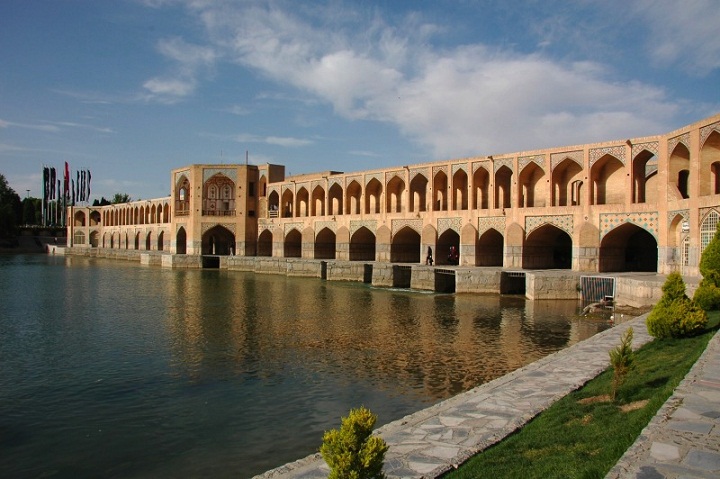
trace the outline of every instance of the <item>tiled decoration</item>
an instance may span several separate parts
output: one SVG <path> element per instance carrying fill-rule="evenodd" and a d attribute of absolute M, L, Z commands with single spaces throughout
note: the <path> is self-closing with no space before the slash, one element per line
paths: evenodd
<path fill-rule="evenodd" d="M 525 226 L 526 236 L 534 230 L 546 224 L 550 224 L 557 227 L 572 236 L 573 234 L 573 215 L 546 215 L 542 216 L 525 216 Z"/>
<path fill-rule="evenodd" d="M 610 213 L 600 214 L 600 240 L 607 234 L 615 228 L 625 223 L 632 223 L 644 229 L 653 235 L 657 241 L 658 235 L 658 212 L 645 212 L 641 213 Z"/>

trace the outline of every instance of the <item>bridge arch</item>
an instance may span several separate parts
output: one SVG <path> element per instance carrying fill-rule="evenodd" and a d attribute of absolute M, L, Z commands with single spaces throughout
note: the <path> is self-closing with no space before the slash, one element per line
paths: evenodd
<path fill-rule="evenodd" d="M 393 236 L 391 246 L 391 254 L 390 263 L 419 263 L 421 255 L 420 247 L 421 245 L 421 239 L 420 234 L 409 226 L 406 226 L 401 229 Z"/>
<path fill-rule="evenodd" d="M 216 225 L 205 232 L 202 236 L 202 255 L 229 255 L 234 253 L 235 239 L 235 235 L 225 227 L 220 225 Z"/>
<path fill-rule="evenodd" d="M 336 233 L 327 227 L 318 232 L 315 238 L 314 251 L 314 259 L 335 259 L 336 255 Z"/>
<path fill-rule="evenodd" d="M 376 237 L 368 228 L 363 226 L 353 233 L 350 238 L 349 251 L 349 257 L 350 261 L 375 261 L 376 249 Z"/>
<path fill-rule="evenodd" d="M 657 272 L 658 254 L 658 248 L 657 241 L 653 235 L 644 229 L 632 223 L 625 223 L 613 229 L 604 236 L 600 243 L 599 262 L 599 272 Z"/>
<path fill-rule="evenodd" d="M 565 231 L 551 224 L 546 223 L 528 234 L 523 247 L 523 268 L 530 269 L 570 269 L 572 265 L 572 240 L 569 234 Z"/>

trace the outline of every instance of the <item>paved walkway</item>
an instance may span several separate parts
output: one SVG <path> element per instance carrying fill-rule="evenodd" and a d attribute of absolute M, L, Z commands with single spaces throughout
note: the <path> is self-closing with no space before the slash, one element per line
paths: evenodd
<path fill-rule="evenodd" d="M 595 377 L 609 366 L 609 351 L 618 345 L 622 335 L 629 326 L 634 328 L 634 348 L 650 341 L 644 315 L 618 325 L 571 347 L 535 362 L 512 373 L 384 426 L 376 430 L 390 446 L 385 461 L 384 471 L 389 478 L 433 478 L 452 469 L 476 453 L 499 441 L 519 428 L 556 401 Z M 255 477 L 265 479 L 325 479 L 330 471 L 318 453 L 265 473 Z M 720 411 L 720 381 L 716 379 L 715 410 Z M 695 461 L 703 461 L 706 456 L 701 456 Z"/>
<path fill-rule="evenodd" d="M 667 479 L 682 478 L 720 478 L 720 334 L 716 334 L 701 357 L 675 391 L 610 473 L 607 478 Z"/>

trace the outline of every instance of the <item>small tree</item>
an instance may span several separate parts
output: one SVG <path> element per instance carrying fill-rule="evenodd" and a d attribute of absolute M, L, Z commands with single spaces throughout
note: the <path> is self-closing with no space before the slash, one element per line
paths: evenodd
<path fill-rule="evenodd" d="M 342 418 L 340 429 L 336 429 L 325 432 L 320 450 L 321 455 L 330 467 L 331 471 L 327 479 L 386 479 L 382 471 L 385 454 L 389 448 L 382 438 L 371 435 L 377 416 L 373 414 L 365 406 L 360 408 L 351 410 L 347 417 Z"/>
<path fill-rule="evenodd" d="M 634 353 L 632 349 L 633 330 L 630 326 L 623 335 L 619 346 L 609 351 L 610 361 L 614 371 L 612 383 L 612 400 L 615 400 L 618 390 L 625 380 L 633 365 L 634 357 Z"/>
<path fill-rule="evenodd" d="M 713 238 L 704 250 L 702 254 L 699 266 L 700 271 L 703 277 L 692 299 L 704 310 L 713 310 L 720 309 L 720 230 L 717 230 Z"/>
<path fill-rule="evenodd" d="M 707 314 L 685 295 L 685 283 L 679 273 L 673 271 L 667 278 L 662 288 L 663 294 L 660 300 L 653 308 L 646 321 L 649 334 L 657 338 L 676 338 L 694 335 L 703 330 L 707 324 Z"/>

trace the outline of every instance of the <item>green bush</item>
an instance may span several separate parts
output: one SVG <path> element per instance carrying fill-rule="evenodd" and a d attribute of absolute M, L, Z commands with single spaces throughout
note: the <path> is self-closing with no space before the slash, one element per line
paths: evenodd
<path fill-rule="evenodd" d="M 720 309 L 720 288 L 713 280 L 702 279 L 693 297 L 693 301 L 704 310 L 708 311 Z"/>
<path fill-rule="evenodd" d="M 685 295 L 685 284 L 679 273 L 675 272 L 670 274 L 662 288 L 663 296 L 650 313 L 646 321 L 649 334 L 657 338 L 679 338 L 694 335 L 704 330 L 707 325 L 707 313 Z"/>
<path fill-rule="evenodd" d="M 720 274 L 720 229 L 717 229 L 713 238 L 703 251 L 699 265 L 700 272 L 704 278 L 708 278 L 708 276 L 714 272 Z M 716 273 L 715 279 L 719 279 Z M 717 282 L 713 283 L 718 286 Z"/>
<path fill-rule="evenodd" d="M 336 429 L 325 432 L 320 450 L 321 455 L 330 467 L 331 471 L 327 479 L 386 479 L 382 471 L 385 454 L 389 448 L 382 438 L 371 435 L 377 416 L 373 414 L 365 406 L 360 408 L 351 410 L 348 416 L 342 419 L 340 429 Z"/>

